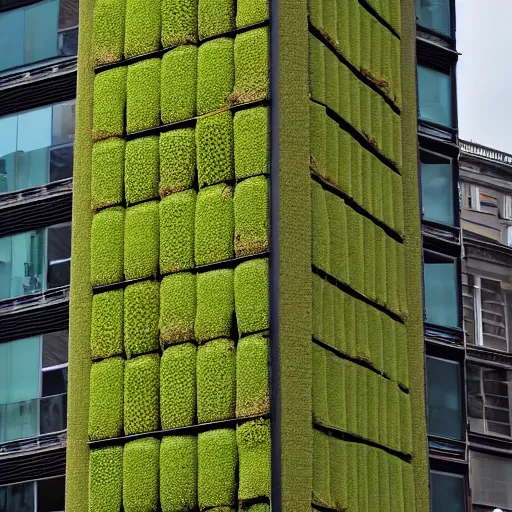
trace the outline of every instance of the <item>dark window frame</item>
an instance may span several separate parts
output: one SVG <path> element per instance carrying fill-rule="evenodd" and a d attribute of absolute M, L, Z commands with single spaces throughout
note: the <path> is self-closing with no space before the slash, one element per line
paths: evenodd
<path fill-rule="evenodd" d="M 417 28 L 431 35 L 436 36 L 448 42 L 454 47 L 456 43 L 456 15 L 455 0 L 448 0 L 450 4 L 450 33 L 446 34 L 440 31 L 425 26 L 421 24 L 418 15 L 415 16 L 416 20 Z"/>
<path fill-rule="evenodd" d="M 467 512 L 471 512 L 471 497 L 469 483 L 469 472 L 467 463 L 463 463 L 434 458 L 429 458 L 429 469 L 430 495 L 431 507 L 432 505 L 432 476 L 431 478 L 432 472 L 460 477 L 463 481 L 464 487 L 464 500 L 463 509 Z M 431 512 L 439 512 L 434 510 L 431 509 Z"/>

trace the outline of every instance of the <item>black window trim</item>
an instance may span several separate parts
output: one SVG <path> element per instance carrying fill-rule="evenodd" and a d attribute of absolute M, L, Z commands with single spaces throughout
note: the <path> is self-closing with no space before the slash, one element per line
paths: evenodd
<path fill-rule="evenodd" d="M 438 37 L 450 43 L 455 47 L 456 41 L 456 17 L 455 0 L 449 0 L 450 6 L 450 34 L 446 34 L 437 30 L 421 25 L 420 21 L 418 16 L 415 16 L 416 20 L 417 28 L 425 32 Z"/>

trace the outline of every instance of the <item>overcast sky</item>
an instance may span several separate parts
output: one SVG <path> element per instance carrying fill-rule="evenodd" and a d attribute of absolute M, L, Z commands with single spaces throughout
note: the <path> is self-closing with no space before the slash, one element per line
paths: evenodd
<path fill-rule="evenodd" d="M 457 48 L 460 54 L 457 68 L 458 108 L 459 132 L 462 139 L 473 141 L 512 154 L 512 0 L 456 0 Z"/>

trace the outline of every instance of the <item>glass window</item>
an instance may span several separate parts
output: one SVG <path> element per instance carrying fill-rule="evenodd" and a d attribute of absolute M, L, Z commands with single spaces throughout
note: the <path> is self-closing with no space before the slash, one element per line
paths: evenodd
<path fill-rule="evenodd" d="M 4 511 L 27 512 L 34 512 L 35 508 L 35 503 L 34 482 L 29 482 L 27 483 L 17 484 L 1 487 L 0 488 L 0 510 Z"/>
<path fill-rule="evenodd" d="M 422 151 L 420 156 L 422 201 L 423 215 L 425 219 L 450 225 L 454 225 L 454 205 L 453 172 L 452 163 L 450 159 L 444 158 L 430 152 Z"/>
<path fill-rule="evenodd" d="M 64 511 L 65 507 L 65 477 L 60 477 L 38 481 L 37 484 L 37 512 L 53 512 Z"/>
<path fill-rule="evenodd" d="M 63 330 L 42 335 L 43 343 L 43 354 L 42 367 L 45 368 L 51 367 L 63 364 L 68 362 L 68 342 L 69 330 Z"/>
<path fill-rule="evenodd" d="M 75 115 L 75 101 L 60 104 L 53 106 L 53 114 L 52 137 L 51 145 L 58 145 L 73 142 L 74 137 Z"/>
<path fill-rule="evenodd" d="M 455 262 L 438 262 L 434 260 L 426 254 L 424 266 L 424 286 L 426 317 L 426 322 L 448 327 L 459 327 L 458 299 L 458 277 L 457 266 Z"/>
<path fill-rule="evenodd" d="M 418 19 L 418 23 L 422 26 L 449 35 L 451 31 L 450 26 L 450 0 L 416 0 L 416 14 Z"/>
<path fill-rule="evenodd" d="M 451 473 L 436 471 L 430 471 L 431 503 L 431 512 L 465 512 L 465 480 L 463 476 Z"/>
<path fill-rule="evenodd" d="M 0 14 L 0 71 L 22 65 L 24 62 L 24 9 L 17 9 L 19 10 L 8 11 Z"/>
<path fill-rule="evenodd" d="M 54 288 L 67 285 L 70 281 L 71 242 L 71 223 L 68 223 L 48 228 L 48 273 L 47 271 L 48 288 Z"/>
<path fill-rule="evenodd" d="M 459 363 L 431 357 L 427 357 L 427 386 L 428 408 L 428 433 L 434 435 L 458 440 L 462 438 L 461 398 L 460 387 L 460 367 Z"/>
<path fill-rule="evenodd" d="M 70 145 L 50 149 L 50 176 L 49 181 L 52 182 L 72 177 L 73 171 L 73 146 Z"/>
<path fill-rule="evenodd" d="M 18 120 L 17 116 L 10 116 L 8 117 L 0 118 L 0 193 L 17 189 L 14 182 L 15 176 L 15 165 L 17 142 L 17 128 Z"/>
<path fill-rule="evenodd" d="M 440 124 L 446 126 L 452 126 L 451 76 L 450 75 L 436 70 L 419 65 L 418 68 L 418 87 L 419 115 L 420 119 Z"/>

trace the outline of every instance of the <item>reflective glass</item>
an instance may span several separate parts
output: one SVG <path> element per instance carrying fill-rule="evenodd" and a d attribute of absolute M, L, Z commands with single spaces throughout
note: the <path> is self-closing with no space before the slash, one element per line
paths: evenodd
<path fill-rule="evenodd" d="M 25 44 L 24 48 L 25 62 L 30 63 L 56 56 L 58 52 L 57 47 L 58 39 L 57 35 L 58 27 L 58 0 L 50 0 L 52 1 L 42 3 L 26 8 L 25 13 Z"/>
<path fill-rule="evenodd" d="M 9 191 L 14 189 L 15 171 L 15 162 L 17 142 L 17 128 L 18 116 L 8 116 L 0 119 L 0 193 Z"/>
<path fill-rule="evenodd" d="M 58 145 L 68 143 L 73 141 L 74 137 L 75 113 L 75 101 L 61 104 L 53 106 L 52 138 L 52 145 Z"/>
<path fill-rule="evenodd" d="M 437 123 L 446 126 L 452 126 L 451 78 L 451 76 L 436 70 L 422 66 L 418 66 L 418 89 L 419 111 L 420 119 Z"/>
<path fill-rule="evenodd" d="M 434 471 L 430 471 L 431 497 L 431 512 L 465 512 L 465 484 L 463 476 L 449 473 Z"/>
<path fill-rule="evenodd" d="M 22 65 L 24 61 L 24 9 L 14 10 L 0 13 L 0 71 Z"/>
<path fill-rule="evenodd" d="M 65 477 L 59 477 L 50 479 L 38 481 L 37 484 L 37 512 L 50 512 L 63 511 L 65 508 Z"/>
<path fill-rule="evenodd" d="M 72 177 L 73 171 L 73 146 L 71 145 L 50 149 L 50 174 L 49 181 L 52 182 Z"/>
<path fill-rule="evenodd" d="M 427 322 L 447 327 L 458 327 L 459 323 L 458 315 L 457 286 L 457 268 L 455 263 L 424 263 L 424 286 L 426 317 Z"/>
<path fill-rule="evenodd" d="M 450 26 L 450 0 L 416 0 L 416 14 L 418 19 L 418 23 L 422 26 L 449 35 L 451 31 Z"/>
<path fill-rule="evenodd" d="M 452 165 L 450 160 L 445 159 L 431 153 L 421 152 L 421 180 L 422 202 L 423 214 L 425 219 L 450 225 L 454 225 L 454 197 L 453 186 Z"/>
<path fill-rule="evenodd" d="M 48 288 L 53 288 L 68 285 L 70 281 L 71 242 L 71 223 L 65 224 L 48 228 L 48 270 L 47 274 L 48 284 Z"/>
<path fill-rule="evenodd" d="M 69 334 L 68 330 L 64 330 L 43 334 L 43 354 L 42 367 L 45 368 L 63 364 L 68 361 L 68 338 Z"/>
<path fill-rule="evenodd" d="M 34 512 L 35 508 L 35 503 L 34 482 L 27 482 L 29 483 L 16 484 L 3 487 L 0 487 L 0 511 L 26 512 Z"/>

